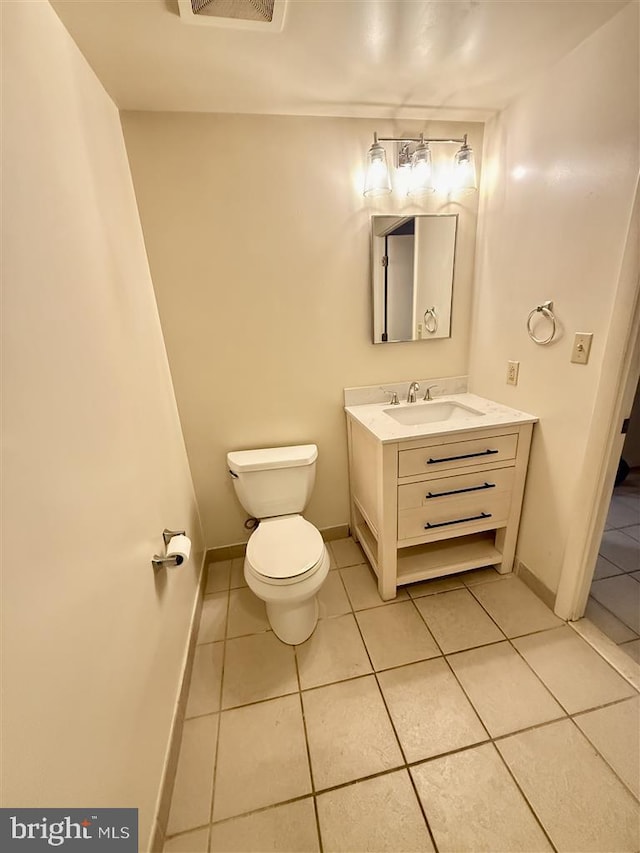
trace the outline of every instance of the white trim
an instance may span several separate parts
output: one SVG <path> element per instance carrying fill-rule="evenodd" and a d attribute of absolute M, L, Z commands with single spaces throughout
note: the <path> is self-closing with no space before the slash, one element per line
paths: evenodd
<path fill-rule="evenodd" d="M 583 616 L 594 571 L 623 442 L 620 432 L 623 418 L 629 416 L 634 393 L 640 378 L 640 277 L 639 240 L 640 212 L 639 183 L 637 178 L 635 193 L 603 360 L 596 396 L 596 406 L 587 443 L 581 477 L 578 485 L 574 521 L 569 533 L 554 611 L 559 617 L 566 620 L 575 620 Z"/>
<path fill-rule="evenodd" d="M 577 633 L 629 683 L 636 689 L 640 691 L 640 665 L 628 655 L 608 637 L 603 633 L 586 617 L 575 622 L 569 622 L 568 625 Z"/>

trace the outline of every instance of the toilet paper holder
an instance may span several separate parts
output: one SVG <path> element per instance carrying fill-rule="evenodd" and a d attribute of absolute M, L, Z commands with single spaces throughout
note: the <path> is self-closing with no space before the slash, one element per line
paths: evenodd
<path fill-rule="evenodd" d="M 179 565 L 183 562 L 182 557 L 178 555 L 174 555 L 162 557 L 156 554 L 153 557 L 151 561 L 154 569 L 158 569 L 168 567 L 174 567 Z M 167 548 L 172 538 L 179 535 L 185 535 L 185 531 L 181 530 L 173 531 L 165 528 L 162 535 Z"/>

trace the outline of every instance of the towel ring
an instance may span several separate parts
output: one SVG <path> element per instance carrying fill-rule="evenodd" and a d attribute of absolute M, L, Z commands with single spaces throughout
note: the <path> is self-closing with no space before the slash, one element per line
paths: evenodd
<path fill-rule="evenodd" d="M 553 301 L 548 301 L 533 309 L 530 313 L 527 320 L 527 329 L 529 336 L 536 344 L 543 345 L 549 344 L 555 336 L 556 330 L 556 319 L 552 309 L 553 305 Z M 551 322 L 551 334 L 546 338 L 539 338 L 534 335 L 532 328 L 532 319 L 538 312 Z"/>
<path fill-rule="evenodd" d="M 434 307 L 430 308 L 427 308 L 424 313 L 423 318 L 424 328 L 428 333 L 433 334 L 437 331 L 438 325 L 438 321 L 436 312 Z"/>

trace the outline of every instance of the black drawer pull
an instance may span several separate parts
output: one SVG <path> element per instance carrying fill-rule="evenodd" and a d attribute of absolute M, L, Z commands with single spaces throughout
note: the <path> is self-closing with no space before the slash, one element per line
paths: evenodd
<path fill-rule="evenodd" d="M 480 515 L 432 524 L 433 523 L 427 523 L 423 526 L 425 530 L 432 529 L 445 526 L 490 518 L 492 514 L 483 512 Z"/>
<path fill-rule="evenodd" d="M 486 450 L 478 452 L 455 456 L 440 458 L 429 458 L 425 464 L 433 464 L 458 460 L 495 454 L 499 453 L 499 450 L 495 449 L 486 449 Z"/>
<path fill-rule="evenodd" d="M 481 485 L 436 493 L 429 492 L 424 498 L 428 499 L 460 494 L 467 492 L 472 492 L 494 488 L 496 487 L 496 483 L 490 483 L 486 482 Z"/>

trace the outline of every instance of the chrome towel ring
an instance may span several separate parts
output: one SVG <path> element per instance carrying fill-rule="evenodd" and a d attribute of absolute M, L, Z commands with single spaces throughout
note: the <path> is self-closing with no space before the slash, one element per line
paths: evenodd
<path fill-rule="evenodd" d="M 527 329 L 529 337 L 537 344 L 542 345 L 546 345 L 552 342 L 556 334 L 557 324 L 555 316 L 553 312 L 553 301 L 547 301 L 532 310 L 529 315 L 527 321 Z M 551 332 L 549 336 L 545 338 L 539 338 L 535 336 L 532 327 L 532 319 L 540 312 L 551 324 Z"/>
<path fill-rule="evenodd" d="M 424 329 L 427 333 L 433 334 L 437 331 L 438 325 L 438 320 L 435 308 L 435 307 L 427 308 L 423 316 Z"/>

